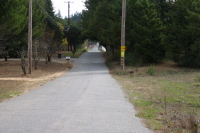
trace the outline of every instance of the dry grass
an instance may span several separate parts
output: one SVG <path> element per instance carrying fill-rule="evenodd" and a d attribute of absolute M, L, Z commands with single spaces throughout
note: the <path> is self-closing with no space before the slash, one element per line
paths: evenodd
<path fill-rule="evenodd" d="M 121 84 L 124 88 L 129 97 L 130 101 L 134 104 L 138 112 L 137 116 L 143 119 L 147 126 L 156 132 L 164 133 L 199 133 L 200 131 L 197 131 L 197 127 L 199 126 L 198 120 L 200 119 L 200 81 L 197 80 L 200 74 L 200 70 L 181 68 L 177 67 L 175 63 L 171 62 L 165 62 L 164 64 L 154 65 L 155 72 L 154 77 L 148 74 L 149 67 L 126 67 L 125 71 L 121 71 L 120 68 L 115 67 L 110 71 L 113 75 Z M 114 64 L 113 66 L 119 66 Z"/>
<path fill-rule="evenodd" d="M 45 61 L 40 61 L 39 65 L 37 70 L 33 70 L 32 74 L 30 75 L 23 75 L 23 73 L 20 64 L 21 63 L 20 60 L 12 60 L 6 61 L 0 60 L 0 102 L 4 101 L 17 96 L 23 93 L 26 93 L 51 80 L 55 79 L 55 78 L 60 76 L 69 70 L 73 66 L 69 63 L 62 63 L 50 62 L 47 64 L 45 64 Z"/>

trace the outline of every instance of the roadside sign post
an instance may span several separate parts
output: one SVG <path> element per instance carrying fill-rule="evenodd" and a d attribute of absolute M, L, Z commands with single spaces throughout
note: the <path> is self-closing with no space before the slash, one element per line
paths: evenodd
<path fill-rule="evenodd" d="M 126 13 L 126 0 L 121 0 L 123 1 L 122 4 L 122 18 L 121 33 L 121 61 L 120 62 L 122 63 L 120 63 L 122 67 L 122 70 L 124 70 L 125 62 L 125 27 Z"/>
<path fill-rule="evenodd" d="M 124 66 L 125 54 L 125 46 L 121 46 L 121 63 L 120 63 L 122 67 L 122 70 L 124 70 Z"/>

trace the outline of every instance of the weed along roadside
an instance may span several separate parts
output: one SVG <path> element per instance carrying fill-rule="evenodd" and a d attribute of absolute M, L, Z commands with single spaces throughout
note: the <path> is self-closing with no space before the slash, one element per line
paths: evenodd
<path fill-rule="evenodd" d="M 138 112 L 136 116 L 142 118 L 144 123 L 151 129 L 155 132 L 161 133 L 165 132 L 166 133 L 199 133 L 200 131 L 200 94 L 200 70 L 180 68 L 171 62 L 166 62 L 163 64 L 157 65 L 153 65 L 146 67 L 126 67 L 124 71 L 121 71 L 119 67 L 118 69 L 115 64 L 110 65 L 110 72 L 117 81 L 123 86 L 124 90 L 127 94 L 130 101 L 135 107 Z"/>

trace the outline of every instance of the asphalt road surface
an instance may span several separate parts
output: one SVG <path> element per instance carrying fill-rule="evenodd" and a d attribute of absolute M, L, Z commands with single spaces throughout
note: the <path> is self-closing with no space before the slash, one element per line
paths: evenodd
<path fill-rule="evenodd" d="M 120 86 L 109 74 L 102 57 L 102 53 L 98 52 L 96 45 L 92 50 L 87 53 L 84 53 L 79 59 L 75 61 L 75 66 L 71 71 L 52 81 L 27 94 L 22 95 L 6 102 L 0 103 L 0 133 L 147 133 L 151 132 L 149 129 L 145 128 L 140 119 L 136 117 L 134 108 L 127 100 Z"/>

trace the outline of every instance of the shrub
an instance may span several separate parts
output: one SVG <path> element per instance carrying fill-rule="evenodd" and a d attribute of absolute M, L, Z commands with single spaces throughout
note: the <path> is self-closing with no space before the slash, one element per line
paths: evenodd
<path fill-rule="evenodd" d="M 148 67 L 147 74 L 154 76 L 152 75 L 155 75 L 155 71 L 156 73 L 154 66 L 155 65 L 151 65 Z"/>

